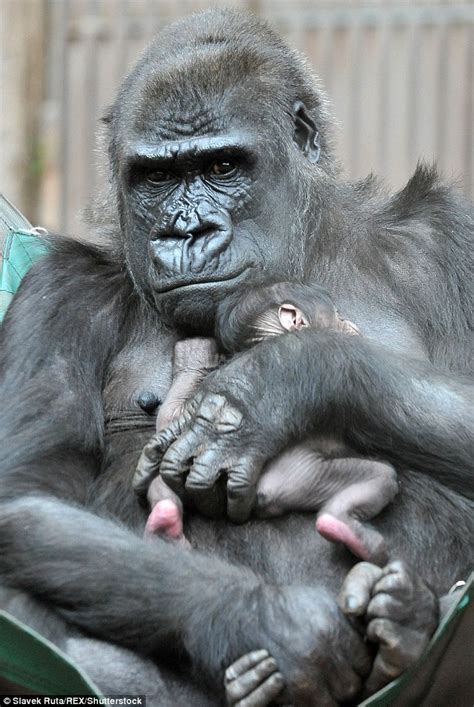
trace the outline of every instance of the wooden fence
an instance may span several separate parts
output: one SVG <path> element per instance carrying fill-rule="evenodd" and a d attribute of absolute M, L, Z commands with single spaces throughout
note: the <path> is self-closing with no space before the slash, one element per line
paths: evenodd
<path fill-rule="evenodd" d="M 265 16 L 290 43 L 305 52 L 327 89 L 338 121 L 337 152 L 349 177 L 360 177 L 372 170 L 383 176 L 392 189 L 401 186 L 420 158 L 438 161 L 447 178 L 455 180 L 467 195 L 474 196 L 473 169 L 473 5 L 469 2 L 383 2 L 326 2 L 298 0 L 245 0 L 231 3 Z M 67 232 L 86 236 L 79 213 L 100 187 L 104 177 L 96 137 L 99 118 L 113 97 L 120 79 L 151 37 L 164 25 L 185 14 L 212 4 L 193 0 L 35 0 L 43 5 L 44 63 L 43 94 L 35 144 L 39 163 L 36 198 L 36 221 Z"/>

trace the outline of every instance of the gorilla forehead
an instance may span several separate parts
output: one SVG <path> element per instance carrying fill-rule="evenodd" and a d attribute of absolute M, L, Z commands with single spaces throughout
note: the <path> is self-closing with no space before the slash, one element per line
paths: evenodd
<path fill-rule="evenodd" d="M 260 125 L 267 123 L 272 130 L 287 129 L 292 104 L 296 100 L 303 100 L 309 109 L 320 110 L 321 98 L 313 81 L 307 78 L 307 67 L 296 54 L 291 55 L 292 61 L 288 61 L 288 49 L 266 24 L 255 18 L 235 12 L 217 12 L 202 12 L 173 25 L 172 31 L 165 28 L 150 46 L 125 81 L 110 116 L 115 124 L 118 140 L 132 131 L 142 135 L 148 133 L 150 138 L 166 139 L 200 133 L 205 134 L 225 130 L 229 124 L 238 125 L 238 120 Z"/>
<path fill-rule="evenodd" d="M 275 111 L 265 109 L 274 102 L 275 87 L 270 85 L 263 66 L 242 66 L 246 61 L 239 62 L 233 51 L 226 48 L 216 47 L 198 56 L 194 50 L 171 66 L 164 65 L 144 75 L 135 83 L 133 101 L 135 106 L 141 106 L 129 113 L 128 134 L 148 135 L 160 139 L 171 139 L 182 136 L 214 134 L 228 130 L 230 126 L 254 126 L 266 122 L 275 129 Z M 291 101 L 284 100 L 286 110 L 281 114 L 286 123 L 290 120 Z"/>

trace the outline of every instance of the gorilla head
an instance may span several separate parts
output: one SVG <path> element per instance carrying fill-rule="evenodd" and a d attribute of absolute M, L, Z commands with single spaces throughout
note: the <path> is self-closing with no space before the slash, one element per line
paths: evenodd
<path fill-rule="evenodd" d="M 318 214 L 318 192 L 307 187 L 316 177 L 322 193 L 334 163 L 328 149 L 324 100 L 308 78 L 308 68 L 264 23 L 238 13 L 205 12 L 174 25 L 171 33 L 164 29 L 124 82 L 106 120 L 110 131 L 109 151 L 128 266 L 139 290 L 155 303 L 164 317 L 189 328 L 209 329 L 217 301 L 246 281 L 256 282 L 302 276 L 304 244 Z M 311 192 L 311 211 L 306 207 Z"/>

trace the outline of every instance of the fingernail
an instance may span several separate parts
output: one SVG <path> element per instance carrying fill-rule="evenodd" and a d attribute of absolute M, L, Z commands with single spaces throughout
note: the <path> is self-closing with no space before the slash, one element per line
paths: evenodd
<path fill-rule="evenodd" d="M 346 598 L 345 603 L 345 608 L 349 611 L 353 611 L 358 608 L 359 603 L 356 597 L 352 595 L 350 595 Z"/>

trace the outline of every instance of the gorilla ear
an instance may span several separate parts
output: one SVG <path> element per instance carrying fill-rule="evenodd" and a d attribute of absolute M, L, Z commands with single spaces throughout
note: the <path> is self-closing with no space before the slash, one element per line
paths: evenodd
<path fill-rule="evenodd" d="M 321 151 L 319 133 L 315 123 L 310 116 L 305 105 L 302 101 L 297 101 L 293 107 L 294 122 L 295 126 L 294 139 L 296 144 L 306 157 L 313 163 L 317 163 L 320 157 Z"/>
<path fill-rule="evenodd" d="M 302 311 L 294 305 L 285 303 L 281 305 L 278 311 L 278 316 L 281 327 L 287 331 L 298 331 L 301 329 L 309 326 L 309 322 Z"/>
<path fill-rule="evenodd" d="M 114 111 L 113 106 L 109 106 L 103 116 L 100 119 L 101 122 L 106 125 L 110 125 L 113 122 L 114 118 Z"/>

